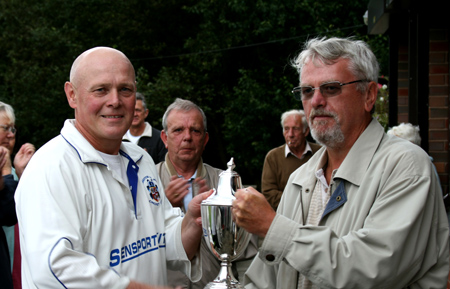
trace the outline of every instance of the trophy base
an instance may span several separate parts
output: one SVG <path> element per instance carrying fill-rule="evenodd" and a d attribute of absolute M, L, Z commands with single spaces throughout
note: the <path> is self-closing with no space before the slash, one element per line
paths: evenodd
<path fill-rule="evenodd" d="M 231 265 L 228 261 L 228 256 L 226 255 L 222 255 L 223 259 L 221 263 L 221 268 L 218 276 L 204 287 L 206 289 L 244 289 L 244 288 L 234 276 L 231 270 Z"/>
<path fill-rule="evenodd" d="M 217 283 L 213 281 L 213 282 L 208 283 L 205 288 L 206 289 L 244 289 L 244 288 L 240 283 L 236 282 L 217 282 Z"/>

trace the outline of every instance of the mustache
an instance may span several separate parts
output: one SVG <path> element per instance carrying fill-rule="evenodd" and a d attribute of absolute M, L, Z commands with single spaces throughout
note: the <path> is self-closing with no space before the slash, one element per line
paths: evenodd
<path fill-rule="evenodd" d="M 335 118 L 337 117 L 337 114 L 333 112 L 327 111 L 322 108 L 316 109 L 312 108 L 311 112 L 310 113 L 309 118 L 310 120 L 317 116 L 329 116 Z"/>

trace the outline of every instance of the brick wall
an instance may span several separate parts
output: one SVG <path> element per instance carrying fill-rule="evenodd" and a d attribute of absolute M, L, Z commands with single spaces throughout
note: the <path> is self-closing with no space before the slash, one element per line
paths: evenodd
<path fill-rule="evenodd" d="M 449 187 L 449 119 L 450 115 L 449 106 L 449 33 L 447 29 L 430 29 L 429 57 L 429 154 L 433 157 L 435 165 L 439 175 L 444 194 L 448 193 Z"/>
<path fill-rule="evenodd" d="M 448 29 L 430 29 L 429 54 L 429 92 L 428 96 L 429 110 L 429 128 L 428 135 L 429 141 L 428 146 L 429 150 L 428 153 L 433 157 L 434 163 L 438 172 L 444 194 L 449 193 L 449 164 L 450 160 L 449 147 L 450 138 L 449 131 L 449 120 L 450 116 L 449 101 L 450 97 L 449 88 L 449 33 Z M 406 41 L 400 41 L 398 51 L 398 108 L 397 123 L 409 122 L 408 108 L 409 82 L 408 47 L 407 38 Z"/>

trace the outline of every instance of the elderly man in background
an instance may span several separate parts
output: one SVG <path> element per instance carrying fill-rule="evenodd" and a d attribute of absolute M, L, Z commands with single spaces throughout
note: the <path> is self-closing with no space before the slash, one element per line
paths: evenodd
<path fill-rule="evenodd" d="M 156 164 L 164 160 L 165 155 L 167 151 L 160 137 L 161 131 L 153 127 L 149 123 L 145 121 L 149 113 L 144 95 L 136 91 L 136 101 L 134 115 L 130 128 L 126 133 L 123 138 L 124 141 L 129 141 L 133 143 L 138 145 L 148 152 Z"/>
<path fill-rule="evenodd" d="M 17 130 L 15 126 L 15 116 L 14 109 L 10 105 L 0 101 L 0 146 L 4 147 L 8 150 L 9 154 L 9 158 L 3 169 L 4 175 L 9 173 L 13 174 L 15 180 L 18 180 L 21 176 L 25 168 L 35 151 L 35 147 L 31 143 L 27 143 L 23 144 L 19 150 L 14 158 L 14 160 L 12 163 L 11 159 L 16 141 L 16 136 Z"/>
<path fill-rule="evenodd" d="M 0 241 L 1 261 L 0 278 L 3 282 L 2 288 L 21 288 L 21 258 L 19 244 L 19 235 L 16 215 L 15 211 L 14 194 L 17 183 L 25 168 L 35 151 L 34 145 L 27 143 L 22 145 L 12 161 L 13 150 L 15 145 L 16 139 L 15 117 L 14 110 L 10 105 L 0 101 L 0 147 L 5 148 L 4 164 L 0 169 L 2 178 L 7 179 L 8 187 L 13 189 L 1 195 L 2 208 L 0 210 L 2 229 L 0 233 Z M 9 270 L 5 270 L 7 262 L 11 263 Z M 9 250 L 3 251 L 4 246 Z M 6 256 L 9 252 L 9 258 Z M 10 223 L 14 220 L 14 224 Z"/>
<path fill-rule="evenodd" d="M 14 199 L 14 193 L 18 183 L 16 182 L 11 174 L 7 175 L 0 174 L 0 225 L 5 226 L 14 226 L 17 222 Z M 2 283 L 2 288 L 9 289 L 14 289 L 11 271 L 11 260 L 6 237 L 3 228 L 0 232 L 0 279 Z M 4 170 L 3 169 L 8 160 L 9 156 L 8 150 L 4 147 L 0 147 L 0 170 Z"/>
<path fill-rule="evenodd" d="M 86 51 L 75 59 L 70 72 L 70 81 L 66 82 L 64 87 L 69 106 L 75 110 L 75 119 L 66 120 L 60 134 L 39 149 L 29 163 L 18 185 L 16 196 L 17 211 L 21 235 L 22 263 L 22 279 L 24 288 L 115 288 L 119 289 L 148 288 L 160 288 L 167 285 L 167 268 L 179 269 L 195 281 L 201 278 L 201 267 L 198 254 L 202 236 L 200 204 L 209 194 L 200 194 L 190 202 L 189 208 L 183 218 L 180 210 L 172 207 L 166 197 L 153 160 L 141 147 L 121 141 L 131 124 L 135 108 L 136 81 L 134 68 L 128 58 L 120 51 L 106 47 L 97 47 Z"/>
<path fill-rule="evenodd" d="M 309 133 L 309 129 L 304 111 L 302 110 L 291 110 L 283 113 L 281 117 L 281 124 L 283 131 L 283 135 L 286 143 L 269 151 L 265 158 L 262 174 L 262 192 L 269 202 L 274 210 L 276 210 L 280 201 L 283 191 L 292 172 L 308 161 L 315 152 L 320 149 L 320 145 L 314 143 L 310 143 L 305 139 Z"/>
<path fill-rule="evenodd" d="M 167 196 L 173 206 L 180 207 L 184 212 L 193 198 L 199 193 L 206 191 L 210 188 L 217 188 L 219 177 L 221 170 L 204 163 L 202 159 L 202 154 L 209 139 L 209 135 L 207 131 L 207 119 L 202 109 L 191 101 L 177 98 L 167 109 L 163 117 L 163 129 L 161 136 L 168 150 L 164 161 L 156 165 Z M 169 285 L 183 284 L 184 288 L 202 289 L 218 275 L 220 268 L 220 263 L 207 247 L 206 242 L 201 243 L 201 256 L 203 272 L 203 278 L 197 282 L 191 282 L 182 272 L 168 271 Z M 248 248 L 240 258 L 232 264 L 237 273 L 236 277 L 243 278 L 244 273 L 257 251 L 255 235 Z"/>
<path fill-rule="evenodd" d="M 302 101 L 313 138 L 323 146 L 309 161 L 292 174 L 284 191 L 277 212 L 273 210 L 263 195 L 251 188 L 237 191 L 233 211 L 237 224 L 252 233 L 265 237 L 257 256 L 246 273 L 245 289 L 344 288 L 446 288 L 449 265 L 449 230 L 440 187 L 428 155 L 418 146 L 395 137 L 386 135 L 383 128 L 372 115 L 377 96 L 378 62 L 366 42 L 350 39 L 334 38 L 310 39 L 294 63 L 300 75 L 300 86 L 293 89 L 294 95 Z"/>

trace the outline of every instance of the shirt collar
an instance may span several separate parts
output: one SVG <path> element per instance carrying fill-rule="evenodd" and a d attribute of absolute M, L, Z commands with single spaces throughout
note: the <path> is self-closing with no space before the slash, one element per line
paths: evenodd
<path fill-rule="evenodd" d="M 198 171 L 197 169 L 191 177 L 190 177 L 188 181 L 191 182 L 197 177 L 197 171 Z M 177 176 L 180 178 L 185 178 L 181 175 L 177 174 Z"/>
<path fill-rule="evenodd" d="M 302 155 L 299 159 L 303 159 L 305 155 L 309 152 L 312 152 L 312 150 L 308 142 L 306 140 L 306 144 L 305 149 Z M 285 157 L 287 158 L 289 154 L 291 154 L 296 157 L 299 158 L 293 153 L 292 152 L 287 144 L 285 144 Z"/>
<path fill-rule="evenodd" d="M 105 162 L 98 152 L 76 128 L 75 125 L 75 119 L 67 119 L 64 124 L 63 128 L 61 130 L 61 135 L 66 141 L 69 145 L 73 147 L 77 153 L 80 159 L 84 163 L 98 163 L 106 165 Z M 119 150 L 124 152 L 136 163 L 140 161 L 143 156 L 143 150 L 139 147 L 135 145 L 130 143 L 126 143 L 122 142 Z"/>

